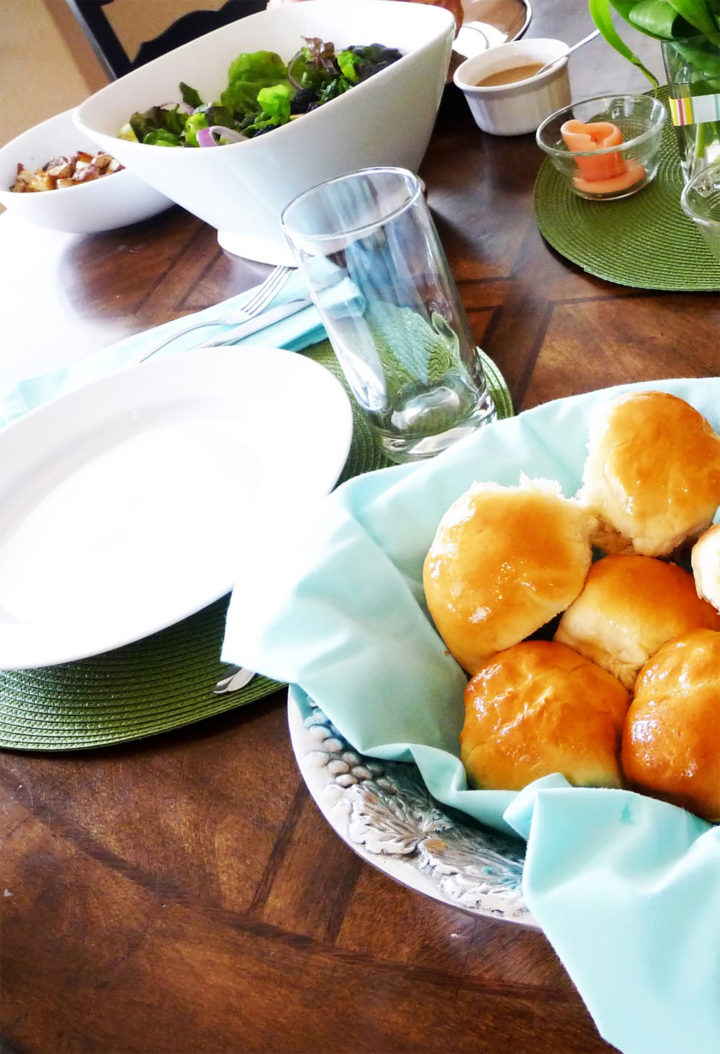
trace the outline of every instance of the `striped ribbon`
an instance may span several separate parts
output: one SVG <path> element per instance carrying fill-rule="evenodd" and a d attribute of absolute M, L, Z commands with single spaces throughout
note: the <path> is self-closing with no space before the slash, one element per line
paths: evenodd
<path fill-rule="evenodd" d="M 714 121 L 720 121 L 720 94 L 710 94 L 692 97 L 668 98 L 673 125 L 678 126 L 688 125 Z"/>

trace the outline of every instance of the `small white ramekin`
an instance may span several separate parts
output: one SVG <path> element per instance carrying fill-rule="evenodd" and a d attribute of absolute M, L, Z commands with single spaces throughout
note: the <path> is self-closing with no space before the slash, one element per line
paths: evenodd
<path fill-rule="evenodd" d="M 549 38 L 519 40 L 501 45 L 465 60 L 456 70 L 453 77 L 454 83 L 464 94 L 476 124 L 483 131 L 494 135 L 509 136 L 532 133 L 549 114 L 570 103 L 570 88 L 567 59 L 568 45 L 562 41 Z M 545 72 L 525 80 L 503 85 L 480 87 L 477 82 L 500 71 L 537 62 L 545 63 L 555 59 L 560 60 Z"/>

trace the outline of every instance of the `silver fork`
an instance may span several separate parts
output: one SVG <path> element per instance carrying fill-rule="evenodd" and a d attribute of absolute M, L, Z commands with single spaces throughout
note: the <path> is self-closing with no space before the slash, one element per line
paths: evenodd
<path fill-rule="evenodd" d="M 293 269 L 287 266 L 279 265 L 270 273 L 247 302 L 240 307 L 231 312 L 191 324 L 174 332 L 150 348 L 144 351 L 133 361 L 137 364 L 144 361 L 178 338 L 194 330 L 214 325 L 235 325 L 249 320 L 260 314 L 285 285 L 289 279 Z"/>

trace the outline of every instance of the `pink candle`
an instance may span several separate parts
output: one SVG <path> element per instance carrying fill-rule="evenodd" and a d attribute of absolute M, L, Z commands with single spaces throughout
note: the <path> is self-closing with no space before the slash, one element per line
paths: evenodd
<path fill-rule="evenodd" d="M 632 159 L 625 161 L 618 150 L 594 156 L 575 156 L 574 160 L 580 172 L 573 177 L 573 183 L 578 189 L 593 193 L 607 193 L 625 189 L 644 177 L 645 171 L 642 165 Z M 620 146 L 623 141 L 622 133 L 615 124 L 605 121 L 585 123 L 572 118 L 561 126 L 561 135 L 572 154 Z"/>

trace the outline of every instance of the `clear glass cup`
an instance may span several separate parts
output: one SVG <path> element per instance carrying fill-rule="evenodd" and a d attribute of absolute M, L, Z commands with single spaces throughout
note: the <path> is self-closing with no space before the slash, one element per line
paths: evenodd
<path fill-rule="evenodd" d="M 684 186 L 681 197 L 681 205 L 684 212 L 695 224 L 710 250 L 718 261 L 720 261 L 720 161 L 717 161 L 702 169 Z"/>
<path fill-rule="evenodd" d="M 481 359 L 417 176 L 402 168 L 379 167 L 365 169 L 323 182 L 298 196 L 283 210 L 281 222 L 348 383 L 382 450 L 392 461 L 405 462 L 431 457 L 497 416 L 483 371 Z"/>

